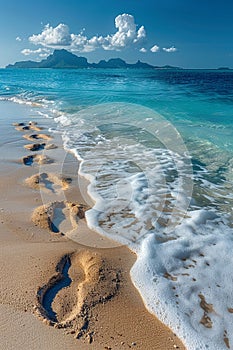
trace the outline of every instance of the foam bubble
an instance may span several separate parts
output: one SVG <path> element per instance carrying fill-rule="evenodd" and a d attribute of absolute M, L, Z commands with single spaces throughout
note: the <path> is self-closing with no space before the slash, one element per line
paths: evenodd
<path fill-rule="evenodd" d="M 70 119 L 66 116 L 65 115 L 61 115 L 59 116 L 55 118 L 54 117 L 55 122 L 60 123 L 64 126 L 67 126 L 71 124 L 71 123 Z"/>
<path fill-rule="evenodd" d="M 140 121 L 135 128 L 122 122 L 121 105 L 118 112 L 110 104 L 109 109 L 104 107 L 86 112 L 82 111 L 69 117 L 70 124 L 62 124 L 65 147 L 73 151 L 81 162 L 80 175 L 91 181 L 87 191 L 92 199 L 93 208 L 86 213 L 88 225 L 100 233 L 128 246 L 137 253 L 138 259 L 131 272 L 131 276 L 136 286 L 142 295 L 146 306 L 181 337 L 189 350 L 206 349 L 225 349 L 224 337 L 233 342 L 231 332 L 233 315 L 228 310 L 233 308 L 233 300 L 231 290 L 233 275 L 231 271 L 233 240 L 232 229 L 229 225 L 229 220 L 232 209 L 232 183 L 222 180 L 220 171 L 221 167 L 221 156 L 211 165 L 197 161 L 202 146 L 196 150 L 197 163 L 193 176 L 190 172 L 186 149 L 179 153 L 177 147 L 173 149 L 164 147 L 141 128 L 137 127 L 144 123 L 149 127 L 153 121 L 147 111 L 123 108 L 126 120 L 132 115 Z M 160 133 L 166 139 L 173 138 L 177 141 L 176 134 L 167 134 L 165 126 Z M 194 181 L 194 189 L 192 198 L 188 187 L 190 179 Z M 119 124 L 107 124 L 108 117 L 111 121 L 115 117 Z M 217 150 L 209 147 L 209 154 L 216 154 Z M 189 211 L 184 210 L 191 199 Z M 226 156 L 222 161 L 228 160 Z"/>
<path fill-rule="evenodd" d="M 233 272 L 232 268 L 233 260 L 232 252 L 233 246 L 233 232 L 216 214 L 202 210 L 187 213 L 189 217 L 183 221 L 169 237 L 162 239 L 162 232 L 157 236 L 153 234 L 146 237 L 138 251 L 138 258 L 130 273 L 135 285 L 140 291 L 149 310 L 159 316 L 162 321 L 173 329 L 184 342 L 189 350 L 205 349 L 207 345 L 212 349 L 225 349 L 224 333 L 232 344 L 233 336 L 231 330 L 233 326 L 233 317 L 229 310 L 233 304 L 232 286 L 233 280 Z M 206 304 L 201 305 L 201 300 L 205 300 Z"/>

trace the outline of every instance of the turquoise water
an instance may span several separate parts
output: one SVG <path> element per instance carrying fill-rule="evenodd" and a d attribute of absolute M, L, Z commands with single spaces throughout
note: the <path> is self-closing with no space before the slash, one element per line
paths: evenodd
<path fill-rule="evenodd" d="M 0 88 L 1 96 L 7 98 L 15 96 L 22 100 L 40 102 L 54 102 L 57 108 L 67 113 L 74 113 L 82 108 L 102 103 L 115 102 L 135 103 L 152 109 L 161 114 L 175 125 L 181 133 L 188 136 L 193 134 L 206 139 L 223 149 L 232 151 L 233 147 L 231 137 L 232 125 L 233 71 L 193 71 L 189 70 L 177 71 L 133 70 L 96 70 L 92 69 L 82 70 L 21 70 L 0 70 Z M 227 133 L 226 128 L 230 128 Z"/>
<path fill-rule="evenodd" d="M 101 69 L 65 70 L 0 70 L 0 99 L 36 106 L 37 112 L 55 120 L 54 131 L 62 132 L 65 148 L 72 150 L 80 161 L 80 182 L 83 177 L 90 179 L 89 194 L 95 204 L 87 213 L 88 225 L 100 233 L 128 246 L 137 253 L 138 259 L 131 272 L 132 279 L 144 299 L 146 306 L 166 323 L 182 338 L 188 349 L 226 349 L 225 337 L 233 344 L 232 328 L 233 318 L 227 309 L 233 307 L 232 285 L 233 281 L 232 257 L 233 241 L 232 219 L 233 195 L 233 71 L 181 70 L 182 71 Z M 211 318 L 212 328 L 206 328 L 201 322 L 204 312 L 200 305 L 200 295 L 204 296 L 207 302 L 213 305 L 215 312 L 206 315 Z M 88 202 L 84 191 L 83 197 Z"/>
<path fill-rule="evenodd" d="M 209 71 L 193 70 L 176 71 L 138 70 L 98 70 L 94 69 L 78 70 L 31 70 L 18 70 L 0 70 L 0 94 L 2 99 L 10 99 L 20 102 L 35 102 L 47 106 L 49 115 L 52 111 L 69 118 L 76 118 L 76 113 L 88 107 L 106 103 L 117 103 L 134 104 L 149 108 L 167 119 L 180 133 L 189 151 L 196 170 L 200 170 L 199 166 L 204 166 L 209 172 L 204 176 L 218 182 L 222 179 L 232 179 L 231 170 L 232 165 L 233 139 L 232 107 L 233 95 L 233 71 Z M 123 122 L 135 122 L 136 118 L 140 118 L 140 114 L 134 113 L 127 116 Z M 101 117 L 96 123 L 101 122 Z"/>

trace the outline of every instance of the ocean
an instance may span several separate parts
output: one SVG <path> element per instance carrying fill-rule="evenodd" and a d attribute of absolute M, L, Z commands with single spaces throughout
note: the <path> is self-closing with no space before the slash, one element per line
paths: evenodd
<path fill-rule="evenodd" d="M 221 350 L 233 345 L 233 292 L 233 224 L 233 70 L 166 70 L 144 69 L 78 69 L 74 70 L 26 69 L 0 69 L 0 100 L 29 105 L 39 114 L 52 119 L 51 132 L 59 132 L 62 136 L 65 149 L 73 152 L 80 162 L 79 176 L 80 186 L 89 179 L 88 195 L 83 191 L 83 198 L 91 207 L 86 216 L 89 227 L 114 240 L 112 248 L 120 244 L 125 244 L 137 254 L 137 260 L 131 271 L 131 278 L 142 297 L 147 308 L 164 322 L 182 339 L 188 350 Z"/>

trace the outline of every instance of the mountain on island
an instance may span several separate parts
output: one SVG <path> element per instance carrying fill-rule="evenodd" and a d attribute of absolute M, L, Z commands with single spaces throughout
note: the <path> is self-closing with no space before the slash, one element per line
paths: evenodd
<path fill-rule="evenodd" d="M 102 60 L 98 63 L 96 63 L 90 64 L 91 67 L 96 68 L 155 68 L 155 67 L 146 63 L 144 63 L 139 60 L 134 64 L 129 64 L 127 63 L 123 60 L 119 58 L 114 58 L 116 59 L 109 59 L 108 61 Z"/>
<path fill-rule="evenodd" d="M 54 50 L 53 54 L 50 55 L 45 59 L 39 62 L 33 61 L 24 61 L 16 62 L 15 64 L 6 66 L 6 68 L 85 68 L 89 67 L 89 65 L 86 58 L 82 57 L 79 57 L 63 49 L 61 50 Z"/>
<path fill-rule="evenodd" d="M 232 70 L 228 67 L 218 67 L 220 68 L 216 68 L 219 70 Z"/>
<path fill-rule="evenodd" d="M 102 60 L 98 63 L 89 63 L 85 57 L 80 57 L 71 53 L 64 49 L 59 50 L 54 50 L 53 54 L 50 55 L 45 59 L 39 62 L 28 60 L 30 61 L 21 61 L 14 64 L 10 64 L 5 68 L 50 68 L 59 69 L 70 68 L 74 69 L 83 68 L 140 68 L 148 68 L 171 69 L 181 69 L 177 67 L 166 66 L 162 67 L 153 66 L 147 63 L 144 63 L 139 60 L 138 59 L 137 63 L 132 64 L 126 63 L 123 59 L 117 58 L 109 59 L 108 61 Z"/>

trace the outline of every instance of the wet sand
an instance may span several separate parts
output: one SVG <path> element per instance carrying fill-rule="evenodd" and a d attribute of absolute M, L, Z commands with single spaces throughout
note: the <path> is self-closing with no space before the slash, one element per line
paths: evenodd
<path fill-rule="evenodd" d="M 0 294 L 0 303 L 1 319 L 0 323 L 1 345 L 4 350 L 15 349 L 83 349 L 150 349 L 167 350 L 185 348 L 173 332 L 147 311 L 138 292 L 134 287 L 130 278 L 130 270 L 137 257 L 126 247 L 120 246 L 88 229 L 84 215 L 89 206 L 84 202 L 77 178 L 78 161 L 63 150 L 60 135 L 51 134 L 48 129 L 51 123 L 39 116 L 31 109 L 9 103 L 1 102 L 0 107 L 0 122 L 3 131 L 0 158 L 1 167 L 0 232 L 1 245 L 0 264 L 1 275 Z M 39 144 L 33 149 L 29 145 Z M 25 125 L 12 125 L 13 122 Z"/>

